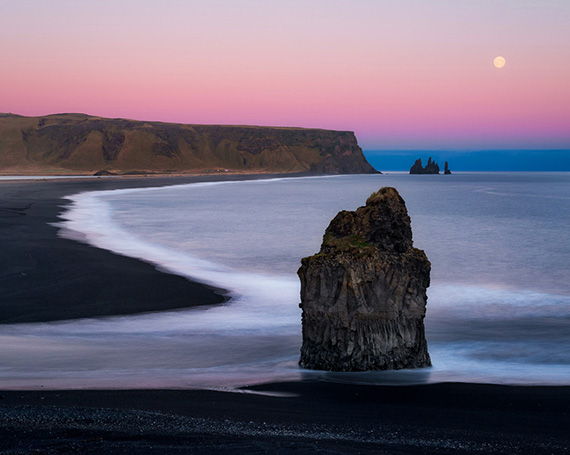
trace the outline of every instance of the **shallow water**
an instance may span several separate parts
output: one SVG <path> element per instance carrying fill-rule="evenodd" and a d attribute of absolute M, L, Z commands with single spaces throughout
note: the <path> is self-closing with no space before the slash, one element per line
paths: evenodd
<path fill-rule="evenodd" d="M 370 383 L 406 383 L 456 381 L 519 384 L 570 384 L 570 286 L 568 260 L 570 256 L 570 173 L 469 173 L 446 176 L 412 176 L 396 173 L 387 175 L 322 177 L 236 182 L 202 183 L 155 189 L 134 189 L 73 195 L 59 234 L 155 263 L 163 269 L 230 290 L 232 301 L 222 306 L 134 316 L 40 324 L 11 325 L 0 327 L 0 387 L 229 387 L 268 381 L 298 379 L 304 376 Z M 299 370 L 296 364 L 301 341 L 298 279 L 296 273 L 300 258 L 318 251 L 324 230 L 338 210 L 356 208 L 381 186 L 395 186 L 405 199 L 412 221 L 415 246 L 425 250 L 432 264 L 426 327 L 433 368 L 411 371 L 352 373 L 324 373 Z"/>

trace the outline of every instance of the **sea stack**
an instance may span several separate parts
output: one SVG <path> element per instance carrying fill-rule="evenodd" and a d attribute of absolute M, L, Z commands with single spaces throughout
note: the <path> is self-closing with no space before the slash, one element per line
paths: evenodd
<path fill-rule="evenodd" d="M 426 367 L 431 365 L 425 337 L 424 322 L 427 298 L 426 291 L 430 281 L 430 263 L 423 251 L 413 247 L 411 224 L 404 201 L 395 188 L 386 187 L 371 195 L 364 206 L 354 211 L 340 211 L 326 229 L 321 248 L 317 254 L 304 258 L 298 272 L 301 282 L 301 298 L 303 341 L 299 364 L 304 368 L 334 371 L 359 371 Z"/>
<path fill-rule="evenodd" d="M 448 163 L 449 162 L 445 161 L 444 170 L 444 175 L 451 175 L 451 172 L 449 168 Z"/>
<path fill-rule="evenodd" d="M 439 174 L 440 170 L 439 165 L 429 157 L 425 169 L 422 165 L 421 158 L 415 161 L 414 165 L 410 169 L 410 174 Z"/>

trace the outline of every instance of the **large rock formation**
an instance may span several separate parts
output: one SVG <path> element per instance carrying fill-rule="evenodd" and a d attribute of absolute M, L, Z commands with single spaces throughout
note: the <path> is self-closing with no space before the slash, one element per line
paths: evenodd
<path fill-rule="evenodd" d="M 424 174 L 424 168 L 422 164 L 421 158 L 416 160 L 410 169 L 410 174 Z"/>
<path fill-rule="evenodd" d="M 332 174 L 369 173 L 378 172 L 367 162 L 353 132 L 312 129 L 244 126 L 190 125 L 103 118 L 79 114 L 61 114 L 38 117 L 27 117 L 9 114 L 0 114 L 0 171 L 4 173 L 42 173 L 46 174 L 77 173 L 93 174 L 97 172 L 119 174 L 163 173 L 233 171 L 240 172 L 307 172 Z"/>
<path fill-rule="evenodd" d="M 450 172 L 449 166 L 447 161 L 445 161 L 444 170 L 444 175 L 451 175 L 451 170 Z"/>
<path fill-rule="evenodd" d="M 341 211 L 331 222 L 326 230 L 320 252 L 304 259 L 298 272 L 301 282 L 301 299 L 303 334 L 300 365 L 306 368 L 339 371 L 358 371 L 380 369 L 416 368 L 430 366 L 423 321 L 425 316 L 427 299 L 426 290 L 429 285 L 430 264 L 424 252 L 413 247 L 410 220 L 403 200 L 394 188 L 383 188 L 368 198 L 366 205 L 353 212 Z"/>
<path fill-rule="evenodd" d="M 421 158 L 415 161 L 414 165 L 410 169 L 410 174 L 439 174 L 440 170 L 439 165 L 429 157 L 428 161 L 424 169 L 422 163 Z"/>

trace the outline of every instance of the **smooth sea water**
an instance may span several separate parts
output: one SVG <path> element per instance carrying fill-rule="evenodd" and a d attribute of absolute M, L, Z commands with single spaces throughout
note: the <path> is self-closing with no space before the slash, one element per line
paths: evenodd
<path fill-rule="evenodd" d="M 49 323 L 0 326 L 0 388 L 163 387 L 223 388 L 270 381 L 314 378 L 365 383 L 394 384 L 453 381 L 511 384 L 570 384 L 570 173 L 459 173 L 449 176 L 415 176 L 396 174 L 317 177 L 192 184 L 169 187 L 93 192 L 70 196 L 70 205 L 62 217 L 60 235 L 155 263 L 159 268 L 229 290 L 231 302 L 220 306 L 132 316 Z M 298 269 L 300 258 L 317 252 L 326 226 L 340 209 L 356 210 L 371 193 L 384 186 L 395 186 L 405 199 L 412 222 L 415 246 L 425 250 L 432 264 L 426 322 L 428 346 L 434 367 L 426 369 L 359 373 L 329 373 L 300 370 L 297 365 L 301 336 Z"/>

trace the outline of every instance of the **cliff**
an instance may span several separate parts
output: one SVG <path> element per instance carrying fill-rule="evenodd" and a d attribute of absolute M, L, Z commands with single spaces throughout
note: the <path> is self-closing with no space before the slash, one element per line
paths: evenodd
<path fill-rule="evenodd" d="M 415 161 L 414 165 L 410 169 L 410 174 L 439 174 L 440 170 L 439 165 L 429 157 L 428 161 L 424 169 L 422 163 L 421 158 Z"/>
<path fill-rule="evenodd" d="M 97 173 L 168 173 L 225 170 L 244 172 L 306 172 L 336 174 L 377 172 L 366 160 L 353 132 L 313 129 L 243 126 L 191 125 L 103 118 L 79 114 L 59 114 L 40 117 L 26 117 L 10 114 L 0 114 L 0 173 Z"/>
<path fill-rule="evenodd" d="M 306 368 L 339 371 L 358 371 L 380 369 L 416 368 L 430 366 L 423 321 L 425 316 L 427 299 L 426 290 L 429 285 L 430 264 L 424 252 L 413 247 L 411 226 L 405 203 L 394 188 L 383 188 L 369 197 L 365 205 L 353 212 L 341 211 L 331 222 L 326 230 L 320 252 L 303 260 L 300 269 L 303 342 L 301 350 L 300 365 Z"/>

